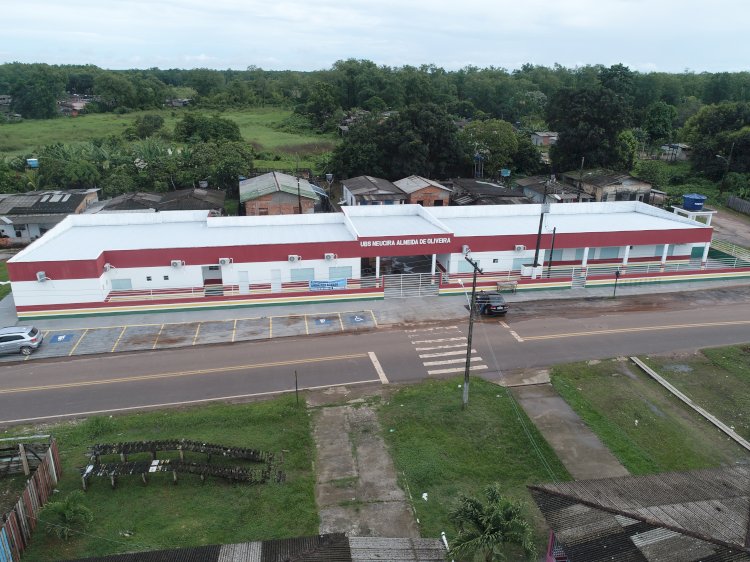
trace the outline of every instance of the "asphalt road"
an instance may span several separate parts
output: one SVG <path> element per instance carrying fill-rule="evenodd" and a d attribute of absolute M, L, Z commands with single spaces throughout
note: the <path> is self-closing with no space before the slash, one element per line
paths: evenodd
<path fill-rule="evenodd" d="M 68 417 L 204 402 L 214 400 L 241 400 L 295 390 L 295 370 L 300 389 L 345 385 L 393 383 L 456 375 L 464 371 L 467 323 L 446 322 L 364 332 L 286 338 L 230 344 L 27 362 L 0 367 L 0 424 L 5 425 Z M 514 369 L 542 367 L 564 362 L 695 349 L 750 341 L 750 303 L 740 300 L 724 303 L 698 299 L 695 306 L 630 306 L 624 301 L 592 305 L 569 301 L 564 308 L 527 304 L 502 319 L 485 319 L 475 324 L 471 361 L 471 373 L 502 373 Z"/>

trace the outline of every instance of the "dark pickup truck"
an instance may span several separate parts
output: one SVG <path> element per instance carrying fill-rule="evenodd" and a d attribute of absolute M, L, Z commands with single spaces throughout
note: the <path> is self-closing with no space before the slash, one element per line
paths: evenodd
<path fill-rule="evenodd" d="M 499 292 L 490 292 L 480 291 L 476 296 L 476 306 L 481 315 L 505 315 L 508 311 L 509 307 L 504 298 Z"/>

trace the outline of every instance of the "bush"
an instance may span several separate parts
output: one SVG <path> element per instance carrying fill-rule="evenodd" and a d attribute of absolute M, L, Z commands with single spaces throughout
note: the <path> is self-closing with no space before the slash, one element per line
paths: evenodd
<path fill-rule="evenodd" d="M 93 520 L 93 514 L 83 503 L 85 497 L 82 491 L 76 490 L 66 495 L 63 499 L 47 504 L 40 513 L 40 520 L 45 526 L 46 533 L 62 540 L 67 540 L 77 533 L 84 531 Z"/>

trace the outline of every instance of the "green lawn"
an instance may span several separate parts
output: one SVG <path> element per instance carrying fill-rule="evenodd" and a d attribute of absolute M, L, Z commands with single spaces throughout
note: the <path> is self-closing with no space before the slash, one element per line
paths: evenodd
<path fill-rule="evenodd" d="M 94 513 L 94 522 L 86 535 L 66 543 L 49 537 L 40 529 L 35 532 L 32 545 L 23 560 L 53 560 L 110 554 L 118 552 L 237 542 L 317 534 L 319 522 L 315 503 L 313 466 L 314 450 L 307 411 L 304 407 L 296 408 L 293 395 L 268 401 L 244 405 L 219 405 L 91 419 L 81 423 L 67 423 L 46 427 L 44 431 L 57 436 L 65 473 L 60 488 L 62 494 L 80 488 L 79 468 L 86 464 L 85 450 L 88 444 L 139 440 L 183 438 L 285 453 L 283 466 L 287 479 L 283 484 L 272 483 L 255 486 L 229 483 L 209 477 L 203 485 L 197 476 L 181 475 L 177 485 L 172 485 L 170 473 L 154 474 L 146 487 L 138 477 L 122 477 L 113 491 L 106 479 L 91 479 L 85 503 Z M 126 531 L 132 532 L 132 536 L 123 536 Z"/>
<path fill-rule="evenodd" d="M 509 496 L 523 499 L 528 505 L 528 511 L 536 526 L 540 548 L 544 544 L 546 527 L 526 488 L 527 484 L 569 479 L 569 475 L 546 442 L 520 408 L 516 409 L 508 392 L 503 388 L 479 379 L 473 379 L 470 388 L 470 403 L 466 412 L 461 409 L 461 380 L 433 381 L 400 389 L 380 410 L 381 425 L 403 485 L 410 490 L 423 536 L 438 536 L 444 530 L 449 539 L 456 534 L 447 516 L 460 493 L 479 497 L 484 487 L 498 481 Z M 527 429 L 552 471 L 546 469 L 527 435 Z M 429 495 L 426 502 L 421 497 L 425 492 Z"/>
<path fill-rule="evenodd" d="M 6 261 L 2 260 L 0 263 L 0 281 L 7 281 L 9 280 Z M 11 292 L 11 288 L 10 284 L 4 284 L 0 286 L 0 299 L 4 298 L 7 295 Z"/>
<path fill-rule="evenodd" d="M 31 153 L 40 147 L 58 142 L 65 144 L 84 142 L 113 135 L 121 135 L 126 127 L 130 126 L 137 116 L 149 113 L 158 113 L 164 117 L 166 129 L 171 130 L 185 110 L 165 109 L 157 111 L 135 112 L 125 115 L 105 114 L 94 114 L 45 120 L 27 120 L 17 123 L 0 125 L 0 157 Z M 257 151 L 269 153 L 272 159 L 263 162 L 274 162 L 273 157 L 281 159 L 289 170 L 294 168 L 288 164 L 299 158 L 301 166 L 307 167 L 311 164 L 310 157 L 328 152 L 338 143 L 334 135 L 296 134 L 280 131 L 275 127 L 291 114 L 290 110 L 278 108 L 256 108 L 244 110 L 229 110 L 221 112 L 220 116 L 237 122 L 244 139 L 253 144 Z M 215 114 L 210 110 L 206 110 L 205 114 Z M 261 168 L 265 164 L 255 164 Z"/>
<path fill-rule="evenodd" d="M 688 357 L 673 356 L 648 358 L 649 365 L 698 404 L 716 416 L 746 439 L 750 439 L 750 345 L 706 349 L 699 354 Z"/>
<path fill-rule="evenodd" d="M 618 458 L 632 474 L 643 474 L 674 470 L 685 470 L 717 466 L 747 458 L 743 451 L 715 428 L 685 406 L 631 363 L 617 360 L 609 360 L 594 364 L 579 363 L 554 367 L 552 374 L 552 384 L 562 396 Z"/>

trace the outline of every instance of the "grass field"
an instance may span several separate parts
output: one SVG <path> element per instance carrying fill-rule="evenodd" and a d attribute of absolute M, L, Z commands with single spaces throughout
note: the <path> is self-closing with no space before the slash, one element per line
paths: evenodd
<path fill-rule="evenodd" d="M 554 367 L 551 381 L 558 391 L 632 474 L 643 474 L 673 470 L 685 470 L 717 466 L 747 458 L 742 449 L 640 371 L 635 365 L 624 361 L 610 360 L 594 364 L 579 363 Z"/>
<path fill-rule="evenodd" d="M 750 439 L 750 345 L 706 349 L 697 354 L 686 356 L 675 355 L 662 357 L 651 357 L 648 361 L 649 365 L 698 404 L 716 416 L 746 439 Z"/>
<path fill-rule="evenodd" d="M 317 534 L 319 524 L 314 495 L 313 457 L 314 451 L 306 408 L 295 408 L 294 396 L 269 401 L 243 405 L 213 405 L 205 407 L 136 414 L 111 418 L 93 418 L 81 423 L 68 423 L 45 427 L 44 431 L 57 436 L 64 470 L 60 491 L 64 494 L 80 488 L 80 468 L 86 464 L 85 450 L 89 444 L 141 440 L 181 438 L 268 450 L 284 454 L 285 483 L 250 486 L 209 478 L 202 485 L 198 476 L 182 475 L 177 485 L 173 485 L 170 473 L 154 474 L 146 487 L 138 477 L 122 477 L 113 491 L 106 479 L 93 479 L 85 496 L 86 504 L 94 513 L 94 522 L 85 535 L 65 543 L 47 536 L 40 528 L 35 532 L 32 545 L 23 560 L 56 560 L 131 551 L 247 541 Z"/>
<path fill-rule="evenodd" d="M 0 125 L 0 157 L 31 153 L 43 146 L 55 143 L 69 144 L 83 142 L 112 135 L 121 135 L 126 128 L 131 125 L 137 116 L 147 113 L 159 113 L 164 119 L 166 128 L 171 131 L 184 110 L 163 109 L 159 111 L 137 112 L 124 115 L 106 114 L 90 114 L 73 118 L 65 117 L 47 120 L 27 120 L 22 122 Z M 245 110 L 229 110 L 219 113 L 223 117 L 235 121 L 239 126 L 243 138 L 252 144 L 258 152 L 268 153 L 273 158 L 259 161 L 257 167 L 274 167 L 275 163 L 282 162 L 285 169 L 293 169 L 299 157 L 301 167 L 310 167 L 312 162 L 309 158 L 332 150 L 336 144 L 336 137 L 332 135 L 294 134 L 281 131 L 275 127 L 291 114 L 290 110 L 275 108 L 257 108 Z M 206 111 L 210 116 L 216 112 Z"/>
<path fill-rule="evenodd" d="M 461 380 L 433 381 L 400 389 L 380 410 L 381 425 L 399 475 L 411 493 L 423 536 L 437 536 L 444 530 L 449 538 L 456 534 L 448 518 L 449 511 L 460 493 L 480 497 L 484 487 L 498 481 L 509 496 L 523 499 L 536 525 L 539 545 L 544 544 L 546 527 L 526 488 L 526 484 L 569 479 L 569 475 L 546 442 L 520 408 L 516 410 L 509 394 L 505 389 L 479 379 L 472 379 L 469 408 L 465 411 L 461 409 Z M 546 469 L 536 451 L 536 446 L 549 465 L 551 470 Z M 526 433 L 527 429 L 535 441 L 533 446 Z M 420 499 L 426 491 L 429 500 Z"/>
<path fill-rule="evenodd" d="M 5 260 L 0 260 L 0 281 L 8 281 L 9 277 L 8 278 L 7 264 Z M 4 298 L 7 295 L 11 292 L 11 288 L 10 284 L 4 284 L 0 286 L 0 299 Z"/>

